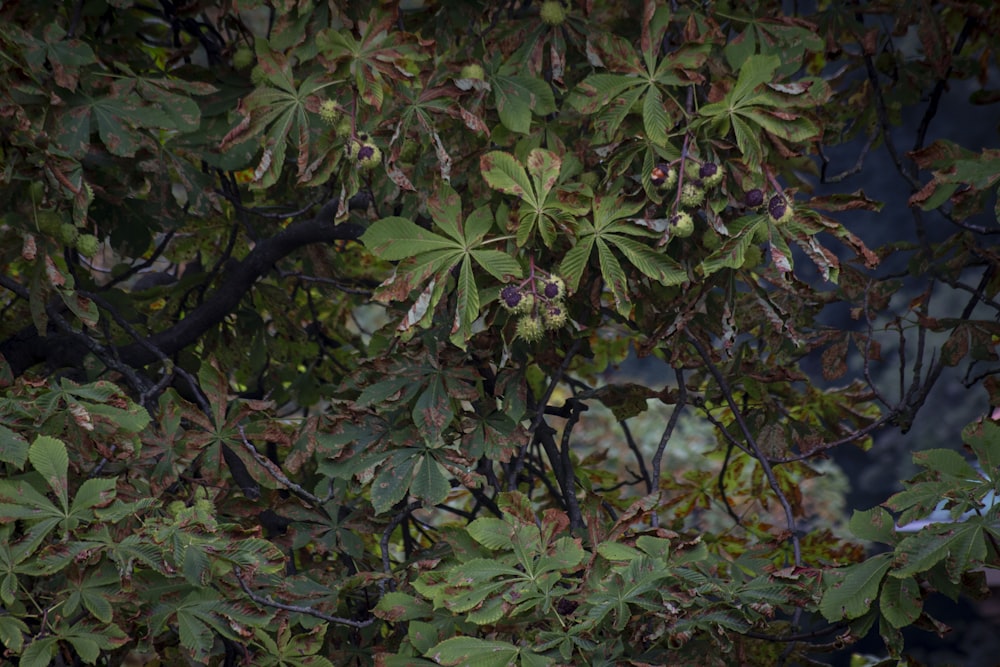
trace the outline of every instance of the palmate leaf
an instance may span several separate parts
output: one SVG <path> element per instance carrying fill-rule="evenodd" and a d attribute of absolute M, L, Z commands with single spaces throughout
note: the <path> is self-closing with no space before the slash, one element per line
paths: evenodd
<path fill-rule="evenodd" d="M 893 554 L 884 552 L 862 562 L 831 572 L 832 583 L 825 590 L 818 609 L 829 622 L 859 618 L 867 613 L 877 598 L 881 583 L 892 564 Z"/>
<path fill-rule="evenodd" d="M 973 516 L 960 523 L 929 527 L 912 536 L 905 539 L 898 545 L 897 552 L 904 556 L 904 564 L 894 570 L 893 576 L 908 576 L 927 571 L 942 561 L 947 561 L 949 574 L 956 582 L 961 574 L 986 559 L 987 553 L 985 519 L 980 516 Z"/>
<path fill-rule="evenodd" d="M 563 160 L 557 153 L 539 148 L 530 150 L 524 167 L 510 154 L 498 151 L 487 153 L 481 157 L 480 164 L 484 179 L 491 188 L 519 198 L 516 238 L 517 245 L 523 247 L 529 242 L 536 228 L 546 246 L 552 247 L 556 239 L 557 223 L 566 226 L 575 226 L 575 216 L 583 214 L 588 209 L 579 202 L 584 195 L 589 197 L 589 191 L 567 187 L 559 189 Z"/>
<path fill-rule="evenodd" d="M 413 290 L 422 289 L 421 294 L 400 325 L 400 331 L 428 324 L 449 283 L 451 270 L 459 263 L 451 341 L 462 349 L 471 334 L 471 325 L 480 315 L 480 292 L 472 262 L 499 279 L 522 275 L 521 267 L 514 258 L 497 250 L 482 248 L 489 241 L 484 238 L 494 225 L 493 213 L 488 206 L 477 208 L 463 223 L 460 197 L 450 186 L 442 183 L 437 194 L 428 201 L 428 207 L 435 223 L 446 235 L 437 234 L 401 217 L 391 216 L 374 222 L 360 239 L 371 252 L 388 261 L 412 260 L 399 267 L 396 274 L 381 286 L 378 298 L 386 301 L 407 299 Z M 522 169 L 526 187 L 531 187 Z"/>

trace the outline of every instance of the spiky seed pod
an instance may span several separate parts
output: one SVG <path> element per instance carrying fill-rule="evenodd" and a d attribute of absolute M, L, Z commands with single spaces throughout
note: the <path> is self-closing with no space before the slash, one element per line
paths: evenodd
<path fill-rule="evenodd" d="M 545 24 L 552 26 L 557 26 L 562 24 L 566 18 L 566 11 L 562 3 L 557 0 L 547 0 L 541 4 L 540 13 L 540 17 Z"/>
<path fill-rule="evenodd" d="M 365 172 L 373 170 L 381 164 L 381 160 L 382 154 L 380 149 L 376 145 L 369 143 L 365 143 L 359 149 L 356 156 L 358 169 Z"/>
<path fill-rule="evenodd" d="M 677 170 L 665 163 L 659 163 L 653 169 L 650 175 L 652 184 L 660 190 L 666 190 L 672 188 L 677 182 Z"/>
<path fill-rule="evenodd" d="M 515 311 L 524 297 L 520 289 L 514 285 L 508 285 L 500 290 L 500 301 L 505 308 L 510 311 Z"/>
<path fill-rule="evenodd" d="M 256 86 L 262 86 L 268 81 L 267 74 L 260 65 L 256 65 L 252 68 L 250 78 L 252 83 Z"/>
<path fill-rule="evenodd" d="M 546 299 L 553 300 L 562 298 L 565 294 L 566 290 L 564 281 L 559 277 L 552 274 L 549 278 L 542 281 L 541 292 Z"/>
<path fill-rule="evenodd" d="M 368 143 L 369 136 L 365 133 L 362 133 L 348 141 L 345 147 L 345 153 L 348 158 L 353 160 L 353 159 L 357 158 L 362 147 Z"/>
<path fill-rule="evenodd" d="M 39 231 L 50 236 L 60 236 L 61 227 L 63 223 L 63 218 L 57 211 L 53 210 L 42 209 L 36 212 L 36 221 Z"/>
<path fill-rule="evenodd" d="M 680 197 L 680 201 L 684 206 L 691 207 L 699 206 L 704 201 L 705 193 L 703 188 L 693 183 L 688 182 L 683 185 Z"/>
<path fill-rule="evenodd" d="M 782 195 L 776 193 L 769 201 L 767 206 L 768 214 L 772 221 L 776 224 L 784 223 L 791 219 L 793 214 L 790 202 Z"/>
<path fill-rule="evenodd" d="M 97 254 L 100 244 L 99 240 L 96 236 L 89 234 L 83 234 L 78 236 L 75 246 L 78 252 L 83 256 L 89 258 Z"/>
<path fill-rule="evenodd" d="M 671 218 L 670 223 L 671 234 L 676 237 L 683 238 L 689 237 L 694 231 L 694 221 L 690 214 L 684 211 L 680 211 Z"/>
<path fill-rule="evenodd" d="M 764 194 L 762 190 L 757 187 L 746 192 L 745 195 L 744 201 L 747 207 L 753 208 L 757 208 L 764 204 Z"/>
<path fill-rule="evenodd" d="M 521 299 L 513 311 L 522 314 L 531 314 L 535 309 L 536 300 L 534 295 L 530 292 L 523 292 Z"/>
<path fill-rule="evenodd" d="M 722 240 L 718 232 L 711 228 L 705 230 L 702 236 L 702 244 L 708 251 L 713 251 L 722 246 Z"/>
<path fill-rule="evenodd" d="M 482 66 L 476 63 L 472 63 L 464 66 L 460 72 L 460 78 L 464 79 L 481 80 L 485 80 L 485 72 Z"/>
<path fill-rule="evenodd" d="M 564 304 L 560 300 L 546 305 L 542 312 L 542 317 L 544 325 L 547 330 L 554 330 L 560 328 L 566 324 L 568 318 Z"/>
<path fill-rule="evenodd" d="M 338 108 L 337 104 L 332 100 L 325 100 L 320 104 L 319 114 L 323 121 L 330 125 L 337 125 L 341 119 L 342 115 Z"/>
<path fill-rule="evenodd" d="M 240 70 L 244 69 L 252 64 L 254 60 L 254 54 L 252 50 L 244 46 L 237 49 L 234 53 L 232 59 L 233 68 Z"/>
<path fill-rule="evenodd" d="M 702 163 L 699 173 L 699 177 L 706 188 L 714 187 L 723 181 L 723 171 L 714 163 L 710 162 Z"/>
<path fill-rule="evenodd" d="M 528 342 L 533 342 L 539 340 L 545 331 L 545 327 L 541 317 L 534 315 L 527 314 L 519 318 L 516 329 L 516 336 Z"/>
<path fill-rule="evenodd" d="M 753 268 L 759 265 L 763 259 L 763 253 L 760 247 L 756 245 L 750 245 L 746 250 L 744 256 L 744 261 L 742 265 L 743 268 Z"/>
<path fill-rule="evenodd" d="M 60 225 L 58 235 L 59 239 L 63 244 L 72 245 L 77 242 L 79 234 L 78 230 L 74 224 L 66 222 Z"/>

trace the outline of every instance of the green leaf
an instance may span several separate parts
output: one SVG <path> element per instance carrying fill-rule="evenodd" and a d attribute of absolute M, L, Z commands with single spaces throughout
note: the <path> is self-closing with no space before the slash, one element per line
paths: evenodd
<path fill-rule="evenodd" d="M 881 583 L 892 564 L 892 554 L 883 552 L 864 561 L 830 573 L 831 582 L 824 592 L 819 608 L 824 617 L 832 623 L 846 618 L 850 619 L 859 618 L 868 612 L 877 598 Z"/>
<path fill-rule="evenodd" d="M 590 75 L 584 79 L 567 99 L 568 103 L 581 113 L 586 114 L 591 114 L 613 101 L 627 89 L 643 85 L 643 81 L 637 77 L 614 74 L 599 73 Z M 637 92 L 641 94 L 641 89 Z"/>
<path fill-rule="evenodd" d="M 454 411 L 451 405 L 452 400 L 445 387 L 441 375 L 434 375 L 428 381 L 425 389 L 418 397 L 414 404 L 412 411 L 412 419 L 426 442 L 432 446 L 437 446 L 441 440 L 444 432 L 450 425 L 454 418 Z M 474 294 L 476 302 L 475 307 L 478 312 L 478 295 Z M 466 299 L 472 295 L 464 294 Z"/>
<path fill-rule="evenodd" d="M 490 187 L 501 192 L 518 197 L 525 201 L 532 207 L 537 207 L 538 203 L 527 174 L 524 168 L 511 154 L 501 151 L 489 151 L 480 157 L 480 167 L 483 178 Z"/>
<path fill-rule="evenodd" d="M 390 591 L 381 597 L 373 612 L 378 617 L 391 622 L 410 621 L 431 616 L 432 608 L 424 601 L 402 592 Z"/>
<path fill-rule="evenodd" d="M 531 129 L 532 112 L 539 115 L 546 115 L 556 110 L 554 94 L 548 83 L 538 78 L 527 76 L 515 76 L 495 75 L 490 81 L 498 114 L 502 124 L 512 131 L 527 135 Z"/>
<path fill-rule="evenodd" d="M 115 499 L 117 482 L 117 478 L 93 478 L 85 481 L 76 492 L 71 507 L 70 514 L 83 518 L 86 510 L 90 509 L 98 505 L 107 505 Z"/>
<path fill-rule="evenodd" d="M 512 549 L 512 532 L 511 525 L 503 520 L 491 517 L 482 517 L 475 520 L 467 526 L 466 531 L 478 542 L 489 549 Z"/>
<path fill-rule="evenodd" d="M 501 281 L 505 281 L 511 276 L 519 279 L 523 274 L 521 266 L 517 261 L 507 253 L 495 250 L 483 249 L 471 250 L 471 255 L 478 265 L 494 277 Z"/>
<path fill-rule="evenodd" d="M 905 539 L 898 545 L 897 550 L 903 564 L 895 569 L 894 576 L 908 576 L 928 570 L 947 559 L 949 566 L 949 574 L 957 580 L 961 574 L 975 564 L 979 564 L 986 558 L 987 550 L 982 517 L 971 517 L 962 523 L 933 526 Z"/>
<path fill-rule="evenodd" d="M 664 254 L 656 251 L 644 244 L 634 239 L 615 234 L 609 234 L 602 237 L 617 248 L 633 266 L 650 278 L 668 286 L 681 284 L 688 280 L 688 274 L 676 261 Z"/>
<path fill-rule="evenodd" d="M 393 453 L 384 464 L 372 484 L 371 496 L 373 506 L 377 514 L 381 514 L 390 510 L 398 502 L 404 498 L 409 490 L 412 478 L 412 473 L 417 461 L 417 450 L 405 450 Z"/>
<path fill-rule="evenodd" d="M 860 539 L 889 544 L 895 543 L 895 524 L 891 515 L 883 507 L 876 507 L 866 511 L 859 511 L 855 510 L 849 523 L 850 531 Z"/>
<path fill-rule="evenodd" d="M 58 641 L 58 637 L 48 636 L 34 639 L 25 649 L 21 655 L 18 662 L 19 667 L 49 667 L 57 649 Z"/>
<path fill-rule="evenodd" d="M 28 457 L 29 444 L 21 435 L 0 424 L 0 462 L 5 463 L 10 463 L 20 470 L 22 469 Z"/>
<path fill-rule="evenodd" d="M 38 436 L 29 448 L 28 457 L 35 470 L 42 475 L 48 485 L 57 496 L 64 511 L 68 511 L 68 482 L 67 478 L 69 459 L 65 444 L 60 440 L 47 436 Z"/>
<path fill-rule="evenodd" d="M 458 242 L 451 240 L 429 231 L 405 218 L 390 216 L 377 221 L 370 226 L 360 239 L 371 252 L 383 259 L 390 261 L 400 260 L 436 250 L 456 250 L 456 259 L 462 246 Z"/>
<path fill-rule="evenodd" d="M 922 612 L 922 602 L 919 583 L 912 577 L 900 578 L 888 577 L 885 582 L 880 595 L 880 607 L 882 614 L 891 625 L 897 629 L 911 625 L 918 619 Z"/>
<path fill-rule="evenodd" d="M 442 466 L 436 461 L 434 457 L 429 454 L 421 458 L 417 466 L 410 490 L 413 495 L 431 504 L 437 504 L 444 501 L 451 489 Z"/>
<path fill-rule="evenodd" d="M 428 198 L 427 207 L 435 224 L 459 244 L 465 245 L 465 236 L 461 230 L 462 208 L 461 198 L 448 183 L 442 183 L 435 194 Z"/>
<path fill-rule="evenodd" d="M 507 667 L 513 664 L 520 650 L 515 646 L 506 642 L 485 640 L 472 637 L 453 637 L 439 643 L 424 654 L 443 665 L 449 666 L 486 667 Z"/>
<path fill-rule="evenodd" d="M 737 81 L 733 88 L 727 96 L 731 105 L 735 106 L 751 95 L 757 87 L 772 80 L 774 76 L 775 71 L 781 63 L 779 58 L 774 55 L 752 55 L 741 64 Z"/>
<path fill-rule="evenodd" d="M 595 241 L 595 236 L 591 234 L 578 239 L 577 244 L 569 250 L 563 258 L 558 272 L 563 278 L 570 292 L 576 292 L 579 286 L 579 282 L 588 263 Z"/>
<path fill-rule="evenodd" d="M 968 426 L 962 432 L 963 440 L 974 452 L 984 473 L 995 483 L 1000 472 L 1000 425 L 992 421 L 985 420 Z"/>
<path fill-rule="evenodd" d="M 596 244 L 601 271 L 606 286 L 612 293 L 617 311 L 623 316 L 628 317 L 632 309 L 632 305 L 629 298 L 627 278 L 618 260 L 603 241 L 599 240 Z"/>
<path fill-rule="evenodd" d="M 615 561 L 629 561 L 642 556 L 642 552 L 633 547 L 616 542 L 603 542 L 597 545 L 597 553 L 608 560 Z"/>
<path fill-rule="evenodd" d="M 526 162 L 527 171 L 532 178 L 538 201 L 545 201 L 549 192 L 554 188 L 558 180 L 562 164 L 561 158 L 554 152 L 539 148 L 531 150 L 528 154 Z"/>
<path fill-rule="evenodd" d="M 29 628 L 22 620 L 7 613 L 0 615 L 0 643 L 9 650 L 16 654 L 21 652 L 24 645 L 24 640 L 25 636 L 29 635 Z M 12 603 L 4 598 L 7 605 Z"/>
<path fill-rule="evenodd" d="M 646 135 L 652 143 L 658 146 L 665 146 L 668 141 L 667 133 L 669 120 L 664 107 L 662 96 L 656 87 L 650 86 L 647 91 L 643 101 L 643 122 Z"/>

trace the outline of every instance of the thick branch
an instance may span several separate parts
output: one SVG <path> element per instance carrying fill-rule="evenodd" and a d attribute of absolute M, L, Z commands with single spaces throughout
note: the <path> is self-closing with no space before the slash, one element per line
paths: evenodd
<path fill-rule="evenodd" d="M 361 225 L 350 223 L 336 225 L 332 222 L 339 203 L 334 198 L 312 218 L 291 225 L 274 236 L 259 243 L 244 260 L 233 263 L 225 273 L 224 283 L 200 305 L 174 325 L 141 341 L 124 346 L 118 350 L 119 359 L 130 367 L 141 367 L 160 360 L 156 351 L 169 356 L 195 343 L 198 339 L 232 312 L 258 279 L 270 271 L 276 262 L 305 245 L 358 239 L 364 230 Z M 35 365 L 50 359 L 53 355 L 70 348 L 78 350 L 76 357 L 81 360 L 86 351 L 78 342 L 61 335 L 43 337 L 32 327 L 26 327 L 0 344 L 0 351 L 9 363 L 15 375 L 19 375 Z"/>

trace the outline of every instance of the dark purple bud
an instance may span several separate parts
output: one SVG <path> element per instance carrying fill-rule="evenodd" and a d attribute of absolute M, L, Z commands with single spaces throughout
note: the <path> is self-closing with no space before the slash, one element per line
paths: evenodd
<path fill-rule="evenodd" d="M 718 167 L 715 163 L 707 162 L 702 164 L 699 171 L 699 177 L 703 179 L 707 179 L 716 174 Z"/>
<path fill-rule="evenodd" d="M 374 153 L 374 147 L 370 145 L 364 145 L 358 150 L 357 157 L 358 161 L 365 160 L 372 157 Z"/>
<path fill-rule="evenodd" d="M 554 282 L 547 282 L 544 286 L 543 293 L 547 299 L 553 299 L 559 296 L 560 292 L 560 289 L 558 284 Z"/>
<path fill-rule="evenodd" d="M 755 188 L 745 193 L 745 203 L 748 207 L 755 208 L 761 206 L 764 200 L 764 194 L 762 190 L 758 188 Z"/>
<path fill-rule="evenodd" d="M 781 220 L 783 217 L 787 209 L 787 203 L 784 197 L 780 195 L 775 195 L 768 201 L 768 212 L 773 220 Z"/>
<path fill-rule="evenodd" d="M 501 297 L 508 308 L 515 308 L 522 299 L 522 295 L 518 287 L 512 285 L 508 285 L 501 290 Z"/>
<path fill-rule="evenodd" d="M 651 173 L 651 181 L 653 185 L 659 187 L 667 180 L 670 169 L 669 165 L 665 163 L 658 163 L 653 169 Z"/>

